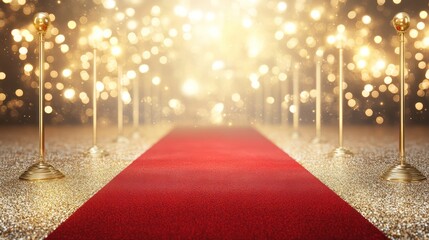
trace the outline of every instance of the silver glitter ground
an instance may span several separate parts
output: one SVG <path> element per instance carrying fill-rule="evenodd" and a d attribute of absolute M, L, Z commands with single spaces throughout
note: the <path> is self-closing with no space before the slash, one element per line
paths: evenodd
<path fill-rule="evenodd" d="M 77 126 L 48 126 L 46 130 L 46 160 L 66 175 L 65 179 L 40 182 L 28 182 L 17 179 L 34 161 L 38 154 L 38 137 L 37 126 L 18 127 L 0 127 L 0 239 L 43 239 L 81 205 L 167 132 L 171 126 L 145 126 L 141 128 L 141 139 L 122 145 L 114 143 L 115 133 L 112 128 L 99 126 L 99 145 L 108 151 L 110 155 L 101 159 L 85 158 L 83 154 L 91 145 L 91 129 Z M 408 184 L 386 182 L 379 177 L 387 168 L 397 163 L 398 149 L 398 131 L 397 127 L 381 126 L 345 126 L 344 135 L 344 145 L 356 154 L 352 157 L 345 159 L 330 159 L 326 155 L 337 146 L 337 131 L 335 127 L 324 128 L 322 133 L 327 143 L 315 145 L 310 143 L 315 131 L 313 126 L 305 126 L 300 128 L 300 138 L 292 139 L 292 130 L 284 126 L 257 126 L 259 130 L 356 209 L 365 217 L 392 239 L 429 239 L 429 181 Z M 408 162 L 419 169 L 425 176 L 429 177 L 429 127 L 412 127 L 407 129 L 406 147 Z"/>

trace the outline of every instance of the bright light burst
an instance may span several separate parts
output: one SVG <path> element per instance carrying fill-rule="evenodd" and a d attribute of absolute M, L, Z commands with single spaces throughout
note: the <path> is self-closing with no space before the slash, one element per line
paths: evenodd
<path fill-rule="evenodd" d="M 182 93 L 187 96 L 195 96 L 199 91 L 199 85 L 197 81 L 193 79 L 189 79 L 185 81 L 182 87 Z"/>
<path fill-rule="evenodd" d="M 407 94 L 410 98 L 409 106 L 416 122 L 429 119 L 429 89 L 429 60 L 425 57 L 429 42 L 426 20 L 428 16 L 426 1 L 419 1 L 408 6 L 404 1 L 367 1 L 364 9 L 361 2 L 352 0 L 319 2 L 312 1 L 290 1 L 222 0 L 198 2 L 178 1 L 163 2 L 102 0 L 87 3 L 82 7 L 79 3 L 62 1 L 55 4 L 39 1 L 37 9 L 32 1 L 3 1 L 4 6 L 0 11 L 0 31 L 7 46 L 0 56 L 5 64 L 0 69 L 0 116 L 18 121 L 34 104 L 21 96 L 34 97 L 31 90 L 38 87 L 37 81 L 38 69 L 35 62 L 36 36 L 30 22 L 20 22 L 29 19 L 42 5 L 50 12 L 52 25 L 46 35 L 46 62 L 44 66 L 48 93 L 45 112 L 50 113 L 52 121 L 65 121 L 76 118 L 85 123 L 92 112 L 90 104 L 93 53 L 91 48 L 97 48 L 98 76 L 97 88 L 106 119 L 113 119 L 115 98 L 122 97 L 129 103 L 133 97 L 129 89 L 118 95 L 115 80 L 118 63 L 125 69 L 128 82 L 139 80 L 143 109 L 152 109 L 152 114 L 143 113 L 146 122 L 170 120 L 180 116 L 192 118 L 196 115 L 214 123 L 225 123 L 244 115 L 248 122 L 261 122 L 280 123 L 285 115 L 296 110 L 289 103 L 292 85 L 290 76 L 293 64 L 300 63 L 301 110 L 303 121 L 312 122 L 313 118 L 315 82 L 314 75 L 315 61 L 323 57 L 323 100 L 326 118 L 336 112 L 337 48 L 340 44 L 344 48 L 346 97 L 350 111 L 346 111 L 346 119 L 382 124 L 395 119 L 398 97 L 398 42 L 396 33 L 390 25 L 391 16 L 387 13 L 401 5 L 401 12 L 410 9 L 414 19 L 407 40 Z M 74 104 L 73 108 L 63 108 L 63 104 Z"/>

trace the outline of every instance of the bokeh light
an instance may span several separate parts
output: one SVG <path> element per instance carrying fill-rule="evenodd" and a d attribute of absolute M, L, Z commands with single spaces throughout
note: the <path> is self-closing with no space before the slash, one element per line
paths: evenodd
<path fill-rule="evenodd" d="M 292 66 L 297 62 L 300 66 L 300 101 L 301 121 L 310 123 L 314 121 L 315 85 L 315 60 L 323 57 L 322 73 L 324 121 L 335 121 L 337 85 L 338 59 L 336 44 L 340 42 L 344 48 L 346 99 L 345 120 L 351 122 L 384 124 L 396 122 L 399 97 L 399 52 L 397 35 L 389 22 L 397 11 L 408 11 L 413 19 L 407 38 L 406 47 L 407 106 L 413 122 L 426 122 L 429 118 L 428 103 L 429 76 L 427 51 L 429 47 L 427 1 L 415 1 L 412 6 L 403 1 L 391 0 L 365 1 L 365 8 L 360 2 L 350 0 L 321 2 L 313 1 L 232 1 L 219 0 L 202 2 L 178 1 L 161 2 L 108 0 L 84 2 L 56 1 L 52 2 L 4 1 L 0 14 L 0 35 L 4 44 L 0 55 L 2 62 L 0 69 L 0 98 L 1 122 L 34 121 L 35 118 L 22 118 L 35 113 L 37 107 L 35 103 L 38 73 L 37 60 L 37 38 L 30 20 L 37 10 L 42 8 L 49 12 L 52 24 L 46 35 L 46 61 L 44 68 L 47 78 L 45 100 L 50 103 L 45 109 L 48 121 L 85 123 L 91 115 L 91 84 L 94 55 L 93 48 L 97 48 L 97 88 L 100 99 L 101 117 L 106 121 L 115 121 L 115 98 L 121 97 L 128 102 L 133 101 L 131 81 L 139 81 L 142 122 L 194 120 L 218 123 L 230 123 L 234 121 L 280 123 L 296 110 L 290 103 Z M 125 74 L 123 94 L 117 92 L 116 79 L 118 66 L 122 66 Z M 129 109 L 125 109 L 125 114 L 130 114 Z"/>

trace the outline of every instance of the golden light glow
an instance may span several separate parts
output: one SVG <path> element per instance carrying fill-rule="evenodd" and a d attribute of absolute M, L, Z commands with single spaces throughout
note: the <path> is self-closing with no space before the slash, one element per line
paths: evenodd
<path fill-rule="evenodd" d="M 152 84 L 156 86 L 160 85 L 161 81 L 161 78 L 157 76 L 156 76 L 152 78 Z M 192 95 L 193 95 L 193 93 L 189 93 Z M 193 91 L 192 89 L 191 92 Z"/>
<path fill-rule="evenodd" d="M 71 77 L 72 73 L 72 70 L 67 68 L 62 71 L 62 76 L 66 78 L 67 78 Z"/>
<path fill-rule="evenodd" d="M 6 79 L 6 74 L 4 72 L 0 72 L 0 80 L 2 80 Z"/>
<path fill-rule="evenodd" d="M 423 110 L 424 106 L 423 103 L 419 102 L 418 101 L 415 105 L 416 110 L 420 111 Z"/>
<path fill-rule="evenodd" d="M 291 22 L 286 22 L 283 26 L 283 30 L 285 34 L 291 35 L 296 33 L 297 31 L 297 25 L 295 23 Z"/>
<path fill-rule="evenodd" d="M 317 21 L 321 19 L 321 14 L 322 14 L 321 10 L 317 9 L 313 9 L 310 13 L 310 15 L 312 19 Z"/>
<path fill-rule="evenodd" d="M 127 91 L 122 91 L 121 96 L 121 98 L 124 103 L 124 104 L 128 104 L 131 103 L 132 99 L 130 93 Z"/>
<path fill-rule="evenodd" d="M 72 30 L 76 28 L 77 27 L 77 23 L 74 21 L 69 21 L 67 25 L 69 29 L 73 29 Z"/>
<path fill-rule="evenodd" d="M 222 123 L 223 122 L 223 118 L 224 104 L 222 103 L 216 103 L 212 108 L 210 117 L 211 123 L 218 124 Z"/>
<path fill-rule="evenodd" d="M 74 89 L 70 88 L 68 90 L 67 88 L 64 92 L 64 96 L 65 98 L 70 100 L 74 98 L 76 93 Z"/>
<path fill-rule="evenodd" d="M 115 57 L 116 55 L 116 57 L 121 55 L 122 54 L 122 50 L 120 46 L 114 46 L 111 48 L 111 52 Z"/>
<path fill-rule="evenodd" d="M 103 91 L 105 87 L 103 83 L 99 81 L 97 81 L 96 86 L 96 88 L 98 92 L 102 92 Z"/>
<path fill-rule="evenodd" d="M 368 25 L 369 24 L 371 23 L 372 19 L 369 15 L 366 15 L 362 17 L 362 21 L 363 23 Z"/>
<path fill-rule="evenodd" d="M 328 44 L 344 48 L 345 64 L 345 79 L 348 85 L 347 104 L 355 110 L 352 115 L 361 115 L 374 121 L 378 117 L 385 118 L 382 105 L 397 100 L 399 70 L 396 61 L 400 48 L 394 47 L 396 34 L 382 28 L 389 25 L 383 13 L 379 16 L 370 10 L 352 6 L 342 8 L 338 5 L 345 1 L 333 1 L 329 4 L 305 1 L 290 5 L 286 0 L 267 4 L 254 0 L 239 0 L 230 2 L 231 8 L 224 8 L 221 1 L 209 1 L 204 4 L 190 4 L 185 1 L 148 3 L 145 8 L 138 8 L 139 0 L 133 0 L 123 3 L 113 0 L 101 0 L 92 3 L 96 7 L 79 16 L 58 17 L 57 13 L 51 13 L 52 26 L 47 33 L 45 45 L 47 52 L 44 68 L 50 81 L 49 97 L 57 115 L 68 109 L 56 108 L 62 104 L 53 101 L 66 101 L 72 88 L 78 101 L 68 101 L 87 116 L 90 90 L 88 82 L 91 78 L 93 54 L 91 48 L 97 48 L 98 76 L 97 90 L 108 108 L 118 94 L 115 81 L 116 68 L 120 63 L 126 73 L 124 94 L 130 94 L 133 80 L 141 81 L 141 91 L 143 102 L 161 109 L 155 116 L 166 118 L 172 115 L 188 114 L 195 109 L 199 116 L 219 123 L 225 121 L 228 115 L 236 113 L 259 117 L 264 103 L 272 106 L 272 110 L 279 106 L 293 110 L 295 106 L 281 105 L 288 101 L 291 89 L 290 75 L 293 63 L 300 63 L 303 67 L 300 71 L 302 78 L 300 99 L 304 109 L 310 109 L 308 104 L 313 104 L 315 89 L 314 65 L 316 61 L 323 61 L 323 88 L 326 93 L 322 102 L 330 110 L 336 105 L 331 95 L 337 91 L 333 83 L 338 80 L 337 71 L 338 56 Z M 8 28 L 11 40 L 10 52 L 17 55 L 21 72 L 18 84 L 6 96 L 16 97 L 17 93 L 29 96 L 28 92 L 38 87 L 35 78 L 38 74 L 33 58 L 35 42 L 34 30 L 25 25 L 14 26 L 9 13 L 30 15 L 34 8 L 26 1 L 14 1 L 6 0 L 4 15 L 0 20 L 0 30 Z M 429 39 L 426 21 L 429 13 L 425 10 L 419 10 L 407 36 L 407 54 L 410 83 L 408 94 L 417 105 L 411 109 L 426 115 L 429 75 L 426 51 L 429 46 Z M 386 0 L 376 0 L 377 8 L 373 11 L 382 11 L 389 7 Z M 2 69 L 0 80 L 9 81 L 11 74 Z M 193 101 L 184 101 L 184 97 L 195 97 Z M 211 110 L 223 107 L 221 113 Z M 152 92 L 146 90 L 149 84 L 153 87 Z M 302 121 L 311 121 L 309 117 L 302 117 Z M 65 1 L 58 1 L 58 5 L 65 6 Z M 30 102 L 23 98 L 26 108 Z M 65 98 L 56 98 L 61 92 Z M 6 106 L 6 101 L 0 107 Z"/>
<path fill-rule="evenodd" d="M 24 93 L 22 89 L 18 89 L 15 91 L 15 95 L 18 97 L 22 97 Z"/>
<path fill-rule="evenodd" d="M 45 113 L 50 114 L 53 112 L 53 108 L 50 106 L 45 106 L 44 111 Z"/>
<path fill-rule="evenodd" d="M 92 32 L 90 36 L 89 37 L 89 42 L 92 47 L 95 48 L 99 47 L 103 38 L 103 31 L 100 27 L 96 26 L 95 25 L 92 29 Z"/>
<path fill-rule="evenodd" d="M 332 35 L 329 35 L 327 38 L 327 42 L 332 45 L 333 44 L 335 44 L 337 39 L 336 36 Z"/>
<path fill-rule="evenodd" d="M 149 72 L 150 69 L 148 65 L 147 64 L 143 64 L 139 66 L 139 72 L 141 73 L 145 73 Z"/>
<path fill-rule="evenodd" d="M 135 79 L 137 77 L 137 73 L 133 70 L 129 70 L 131 71 L 127 71 L 126 75 L 128 79 Z"/>
<path fill-rule="evenodd" d="M 286 2 L 282 1 L 278 2 L 277 6 L 277 10 L 280 12 L 282 12 L 286 11 L 288 6 Z"/>
<path fill-rule="evenodd" d="M 200 89 L 199 85 L 197 81 L 193 79 L 187 79 L 182 86 L 182 93 L 187 96 L 194 96 L 198 93 Z"/>

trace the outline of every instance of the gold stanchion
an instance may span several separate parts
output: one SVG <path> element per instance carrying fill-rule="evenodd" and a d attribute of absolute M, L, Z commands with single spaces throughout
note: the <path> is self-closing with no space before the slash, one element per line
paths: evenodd
<path fill-rule="evenodd" d="M 347 149 L 343 147 L 343 109 L 344 95 L 343 82 L 344 84 L 343 67 L 344 67 L 343 58 L 344 44 L 345 38 L 343 35 L 344 29 L 338 27 L 339 33 L 336 40 L 337 42 L 337 47 L 339 51 L 339 80 L 338 78 L 339 86 L 339 92 L 338 96 L 339 102 L 339 117 L 338 115 L 339 123 L 339 137 L 338 135 L 339 146 L 330 153 L 330 156 L 335 158 L 342 157 L 348 157 L 353 156 L 353 153 Z M 343 27 L 345 26 L 340 25 Z"/>
<path fill-rule="evenodd" d="M 399 164 L 392 167 L 387 170 L 381 177 L 386 180 L 390 181 L 405 182 L 411 182 L 422 181 L 427 178 L 418 170 L 410 164 L 406 163 L 405 148 L 405 128 L 404 124 L 405 120 L 405 73 L 404 75 L 405 67 L 405 61 L 404 52 L 405 38 L 404 34 L 408 29 L 410 25 L 410 18 L 408 14 L 404 12 L 399 12 L 401 13 L 396 14 L 392 21 L 393 26 L 398 33 L 400 37 L 400 129 L 399 150 L 400 154 L 399 159 Z"/>
<path fill-rule="evenodd" d="M 33 23 L 35 27 L 38 32 L 39 40 L 39 157 L 38 162 L 29 167 L 19 178 L 22 180 L 36 181 L 37 180 L 45 180 L 63 178 L 64 176 L 60 171 L 56 169 L 45 161 L 44 129 L 44 122 L 43 118 L 44 108 L 44 90 L 43 92 L 44 84 L 43 66 L 44 64 L 44 35 L 46 32 L 50 23 L 49 14 L 44 12 L 36 13 Z"/>
<path fill-rule="evenodd" d="M 118 143 L 127 143 L 130 141 L 124 136 L 123 125 L 123 107 L 122 90 L 123 92 L 122 85 L 123 87 L 122 79 L 123 75 L 122 71 L 122 67 L 121 67 L 118 62 L 118 66 L 117 68 L 118 72 L 117 81 L 117 88 L 118 92 L 117 103 L 118 106 L 117 111 L 117 113 L 118 135 L 116 141 Z"/>
<path fill-rule="evenodd" d="M 94 30 L 93 34 L 90 38 L 91 43 L 92 41 L 93 49 L 93 100 L 92 98 L 93 104 L 93 145 L 85 154 L 89 156 L 96 157 L 101 157 L 109 155 L 106 151 L 101 148 L 97 146 L 97 94 L 97 85 L 96 87 L 97 81 L 97 43 L 99 40 L 101 33 L 95 29 Z"/>
<path fill-rule="evenodd" d="M 139 79 L 135 78 L 134 80 L 133 78 L 133 128 L 134 128 L 132 136 L 134 139 L 138 139 L 140 138 L 139 125 L 139 113 L 140 115 L 139 108 L 139 102 L 140 104 L 139 95 Z"/>
<path fill-rule="evenodd" d="M 115 56 L 117 65 L 117 126 L 118 130 L 117 137 L 114 141 L 121 144 L 127 143 L 130 141 L 124 136 L 123 123 L 123 101 L 122 97 L 123 87 L 123 74 L 122 67 L 119 62 L 120 55 L 122 54 L 122 48 L 116 45 L 112 49 L 112 55 Z"/>
<path fill-rule="evenodd" d="M 315 137 L 312 141 L 312 143 L 317 144 L 325 142 L 321 135 L 321 100 L 322 95 L 321 84 L 321 69 L 322 65 L 323 55 L 324 54 L 323 49 L 319 48 L 316 53 L 316 106 L 315 115 L 316 135 Z"/>
<path fill-rule="evenodd" d="M 293 68 L 293 104 L 295 108 L 293 114 L 293 129 L 292 138 L 296 139 L 299 138 L 300 134 L 299 133 L 300 103 L 299 82 L 299 67 L 300 69 L 299 63 L 296 63 Z"/>

